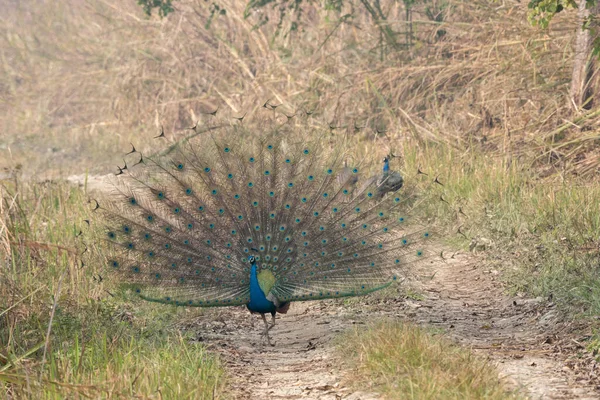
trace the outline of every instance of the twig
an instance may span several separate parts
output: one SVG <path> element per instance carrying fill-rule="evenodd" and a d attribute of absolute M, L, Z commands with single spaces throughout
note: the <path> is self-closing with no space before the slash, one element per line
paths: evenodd
<path fill-rule="evenodd" d="M 62 284 L 63 279 L 67 272 L 68 268 L 65 268 L 64 272 L 60 276 L 57 289 L 54 296 L 54 300 L 53 304 L 50 318 L 49 322 L 44 346 L 44 350 L 43 354 L 39 379 L 41 381 L 44 369 L 43 367 L 46 361 L 47 351 L 49 343 L 53 320 L 55 313 L 59 295 Z"/>

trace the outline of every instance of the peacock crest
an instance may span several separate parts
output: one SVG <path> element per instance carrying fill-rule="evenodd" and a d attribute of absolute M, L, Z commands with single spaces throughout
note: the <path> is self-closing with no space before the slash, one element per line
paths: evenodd
<path fill-rule="evenodd" d="M 141 157 L 142 162 L 119 175 L 112 194 L 94 202 L 96 220 L 102 227 L 101 235 L 110 276 L 127 285 L 143 299 L 166 304 L 203 307 L 245 305 L 252 311 L 263 314 L 287 311 L 290 302 L 363 295 L 388 286 L 406 266 L 439 255 L 439 251 L 431 242 L 437 236 L 423 210 L 436 195 L 447 205 L 443 196 L 432 190 L 423 190 L 423 186 L 436 186 L 432 178 L 420 170 L 406 178 L 389 169 L 389 160 L 374 160 L 372 156 L 353 151 L 351 140 L 343 136 L 332 138 L 330 132 L 304 123 L 283 123 L 266 119 L 260 133 L 239 123 L 219 125 L 178 143 L 160 155 Z"/>

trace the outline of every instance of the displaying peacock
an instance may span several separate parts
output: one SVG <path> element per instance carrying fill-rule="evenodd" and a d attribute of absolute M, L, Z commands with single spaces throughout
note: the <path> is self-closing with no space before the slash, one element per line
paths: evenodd
<path fill-rule="evenodd" d="M 279 123 L 274 118 L 261 124 L 260 134 L 239 123 L 214 126 L 188 140 L 184 140 L 156 157 L 141 157 L 137 166 L 121 170 L 112 194 L 93 202 L 97 221 L 102 227 L 102 241 L 110 276 L 125 284 L 145 300 L 181 306 L 210 307 L 245 305 L 250 311 L 261 315 L 265 325 L 264 336 L 270 344 L 269 330 L 275 325 L 275 313 L 286 313 L 291 302 L 364 295 L 388 287 L 407 265 L 438 255 L 439 251 L 429 244 L 434 234 L 423 210 L 440 194 L 418 189 L 431 184 L 429 176 L 420 172 L 411 177 L 409 187 L 398 190 L 409 181 L 396 172 L 390 174 L 388 158 L 382 165 L 354 150 L 345 137 L 333 138 L 324 130 L 322 135 L 307 124 Z M 269 313 L 273 316 L 270 325 L 264 315 Z M 374 180 L 372 174 L 375 168 L 380 171 Z M 440 195 L 439 206 L 447 207 Z"/>

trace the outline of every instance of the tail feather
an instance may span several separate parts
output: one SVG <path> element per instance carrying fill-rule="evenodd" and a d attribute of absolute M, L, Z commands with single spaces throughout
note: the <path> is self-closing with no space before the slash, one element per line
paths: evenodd
<path fill-rule="evenodd" d="M 419 171 L 404 180 L 402 191 L 382 193 L 378 185 L 379 177 L 372 172 L 378 164 L 364 160 L 353 167 L 347 160 L 359 158 L 344 144 L 332 147 L 316 134 L 305 140 L 306 127 L 299 128 L 289 125 L 275 125 L 258 136 L 241 126 L 224 126 L 183 142 L 156 157 L 145 157 L 145 163 L 131 169 L 132 173 L 121 176 L 107 202 L 102 201 L 96 211 L 101 216 L 107 248 L 107 265 L 119 280 L 130 285 L 145 299 L 179 305 L 206 306 L 244 304 L 249 294 L 249 272 L 248 255 L 252 254 L 259 258 L 259 268 L 271 270 L 276 280 L 271 292 L 281 301 L 337 297 L 365 294 L 386 286 L 408 265 L 439 256 L 439 249 L 430 242 L 440 235 L 426 218 L 425 210 L 445 189 Z M 454 212 L 449 204 L 439 204 L 449 216 Z"/>

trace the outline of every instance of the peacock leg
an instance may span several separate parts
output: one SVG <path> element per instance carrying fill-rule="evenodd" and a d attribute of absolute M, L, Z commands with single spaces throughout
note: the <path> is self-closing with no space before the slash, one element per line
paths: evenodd
<path fill-rule="evenodd" d="M 272 322 L 270 326 L 269 325 L 268 330 L 271 330 L 275 325 L 275 315 L 277 314 L 273 313 L 272 316 Z"/>
<path fill-rule="evenodd" d="M 265 328 L 264 335 L 266 338 L 269 345 L 274 346 L 273 342 L 272 344 L 268 333 L 269 329 L 269 325 L 267 321 L 264 313 L 261 313 L 261 316 L 265 325 Z"/>

